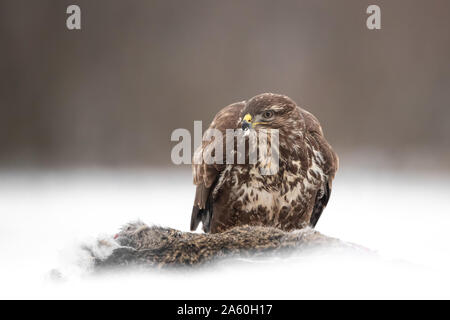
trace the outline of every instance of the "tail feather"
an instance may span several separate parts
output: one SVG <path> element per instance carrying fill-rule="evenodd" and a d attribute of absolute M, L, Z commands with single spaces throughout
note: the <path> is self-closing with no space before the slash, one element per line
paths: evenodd
<path fill-rule="evenodd" d="M 194 231 L 197 229 L 199 224 L 201 220 L 202 212 L 204 210 L 200 210 L 197 206 L 194 205 L 192 211 L 190 226 L 190 230 L 193 231 Z"/>
<path fill-rule="evenodd" d="M 198 227 L 199 223 L 202 222 L 204 232 L 209 232 L 212 213 L 212 205 L 210 197 L 210 188 L 205 187 L 204 183 L 197 186 L 196 191 L 194 203 L 191 216 L 190 230 L 195 231 Z"/>

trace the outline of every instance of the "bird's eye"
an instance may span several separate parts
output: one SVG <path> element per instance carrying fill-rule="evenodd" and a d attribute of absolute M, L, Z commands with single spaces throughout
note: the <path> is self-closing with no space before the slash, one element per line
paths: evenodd
<path fill-rule="evenodd" d="M 263 113 L 263 117 L 266 119 L 268 119 L 272 118 L 273 114 L 273 111 L 268 110 Z"/>

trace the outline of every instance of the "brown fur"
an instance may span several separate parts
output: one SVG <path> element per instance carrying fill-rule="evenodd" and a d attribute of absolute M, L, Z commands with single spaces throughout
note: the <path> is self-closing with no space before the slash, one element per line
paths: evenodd
<path fill-rule="evenodd" d="M 95 257 L 95 266 L 100 267 L 123 266 L 132 264 L 150 266 L 190 266 L 202 264 L 228 256 L 235 256 L 242 257 L 257 256 L 264 253 L 276 253 L 296 250 L 319 245 L 341 245 L 350 246 L 336 239 L 327 237 L 309 228 L 299 231 L 287 232 L 271 227 L 259 227 L 243 226 L 234 228 L 219 234 L 203 234 L 184 232 L 173 229 L 154 226 L 150 227 L 140 222 L 125 225 L 117 236 L 116 247 L 108 257 L 104 258 Z M 99 246 L 109 245 L 103 241 Z"/>

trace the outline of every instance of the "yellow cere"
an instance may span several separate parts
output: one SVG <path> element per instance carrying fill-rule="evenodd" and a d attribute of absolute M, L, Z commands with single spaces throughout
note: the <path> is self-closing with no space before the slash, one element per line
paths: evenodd
<path fill-rule="evenodd" d="M 252 116 L 250 114 L 246 114 L 243 119 L 248 122 L 251 122 L 252 120 Z"/>

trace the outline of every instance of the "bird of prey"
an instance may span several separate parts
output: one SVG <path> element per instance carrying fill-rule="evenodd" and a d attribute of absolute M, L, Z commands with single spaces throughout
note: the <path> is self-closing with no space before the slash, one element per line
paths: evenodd
<path fill-rule="evenodd" d="M 234 103 L 222 109 L 214 118 L 209 128 L 218 130 L 225 135 L 227 129 L 259 130 L 277 129 L 279 136 L 279 170 L 273 175 L 263 175 L 258 169 L 262 162 L 241 164 L 213 163 L 202 160 L 202 154 L 213 144 L 214 140 L 204 141 L 194 153 L 193 178 L 196 189 L 190 227 L 193 232 L 202 221 L 204 232 L 216 233 L 225 231 L 233 227 L 246 225 L 275 227 L 287 231 L 303 228 L 307 226 L 315 227 L 330 197 L 333 179 L 338 168 L 338 157 L 325 138 L 320 124 L 316 117 L 300 107 L 291 99 L 285 95 L 264 93 L 245 101 Z"/>

